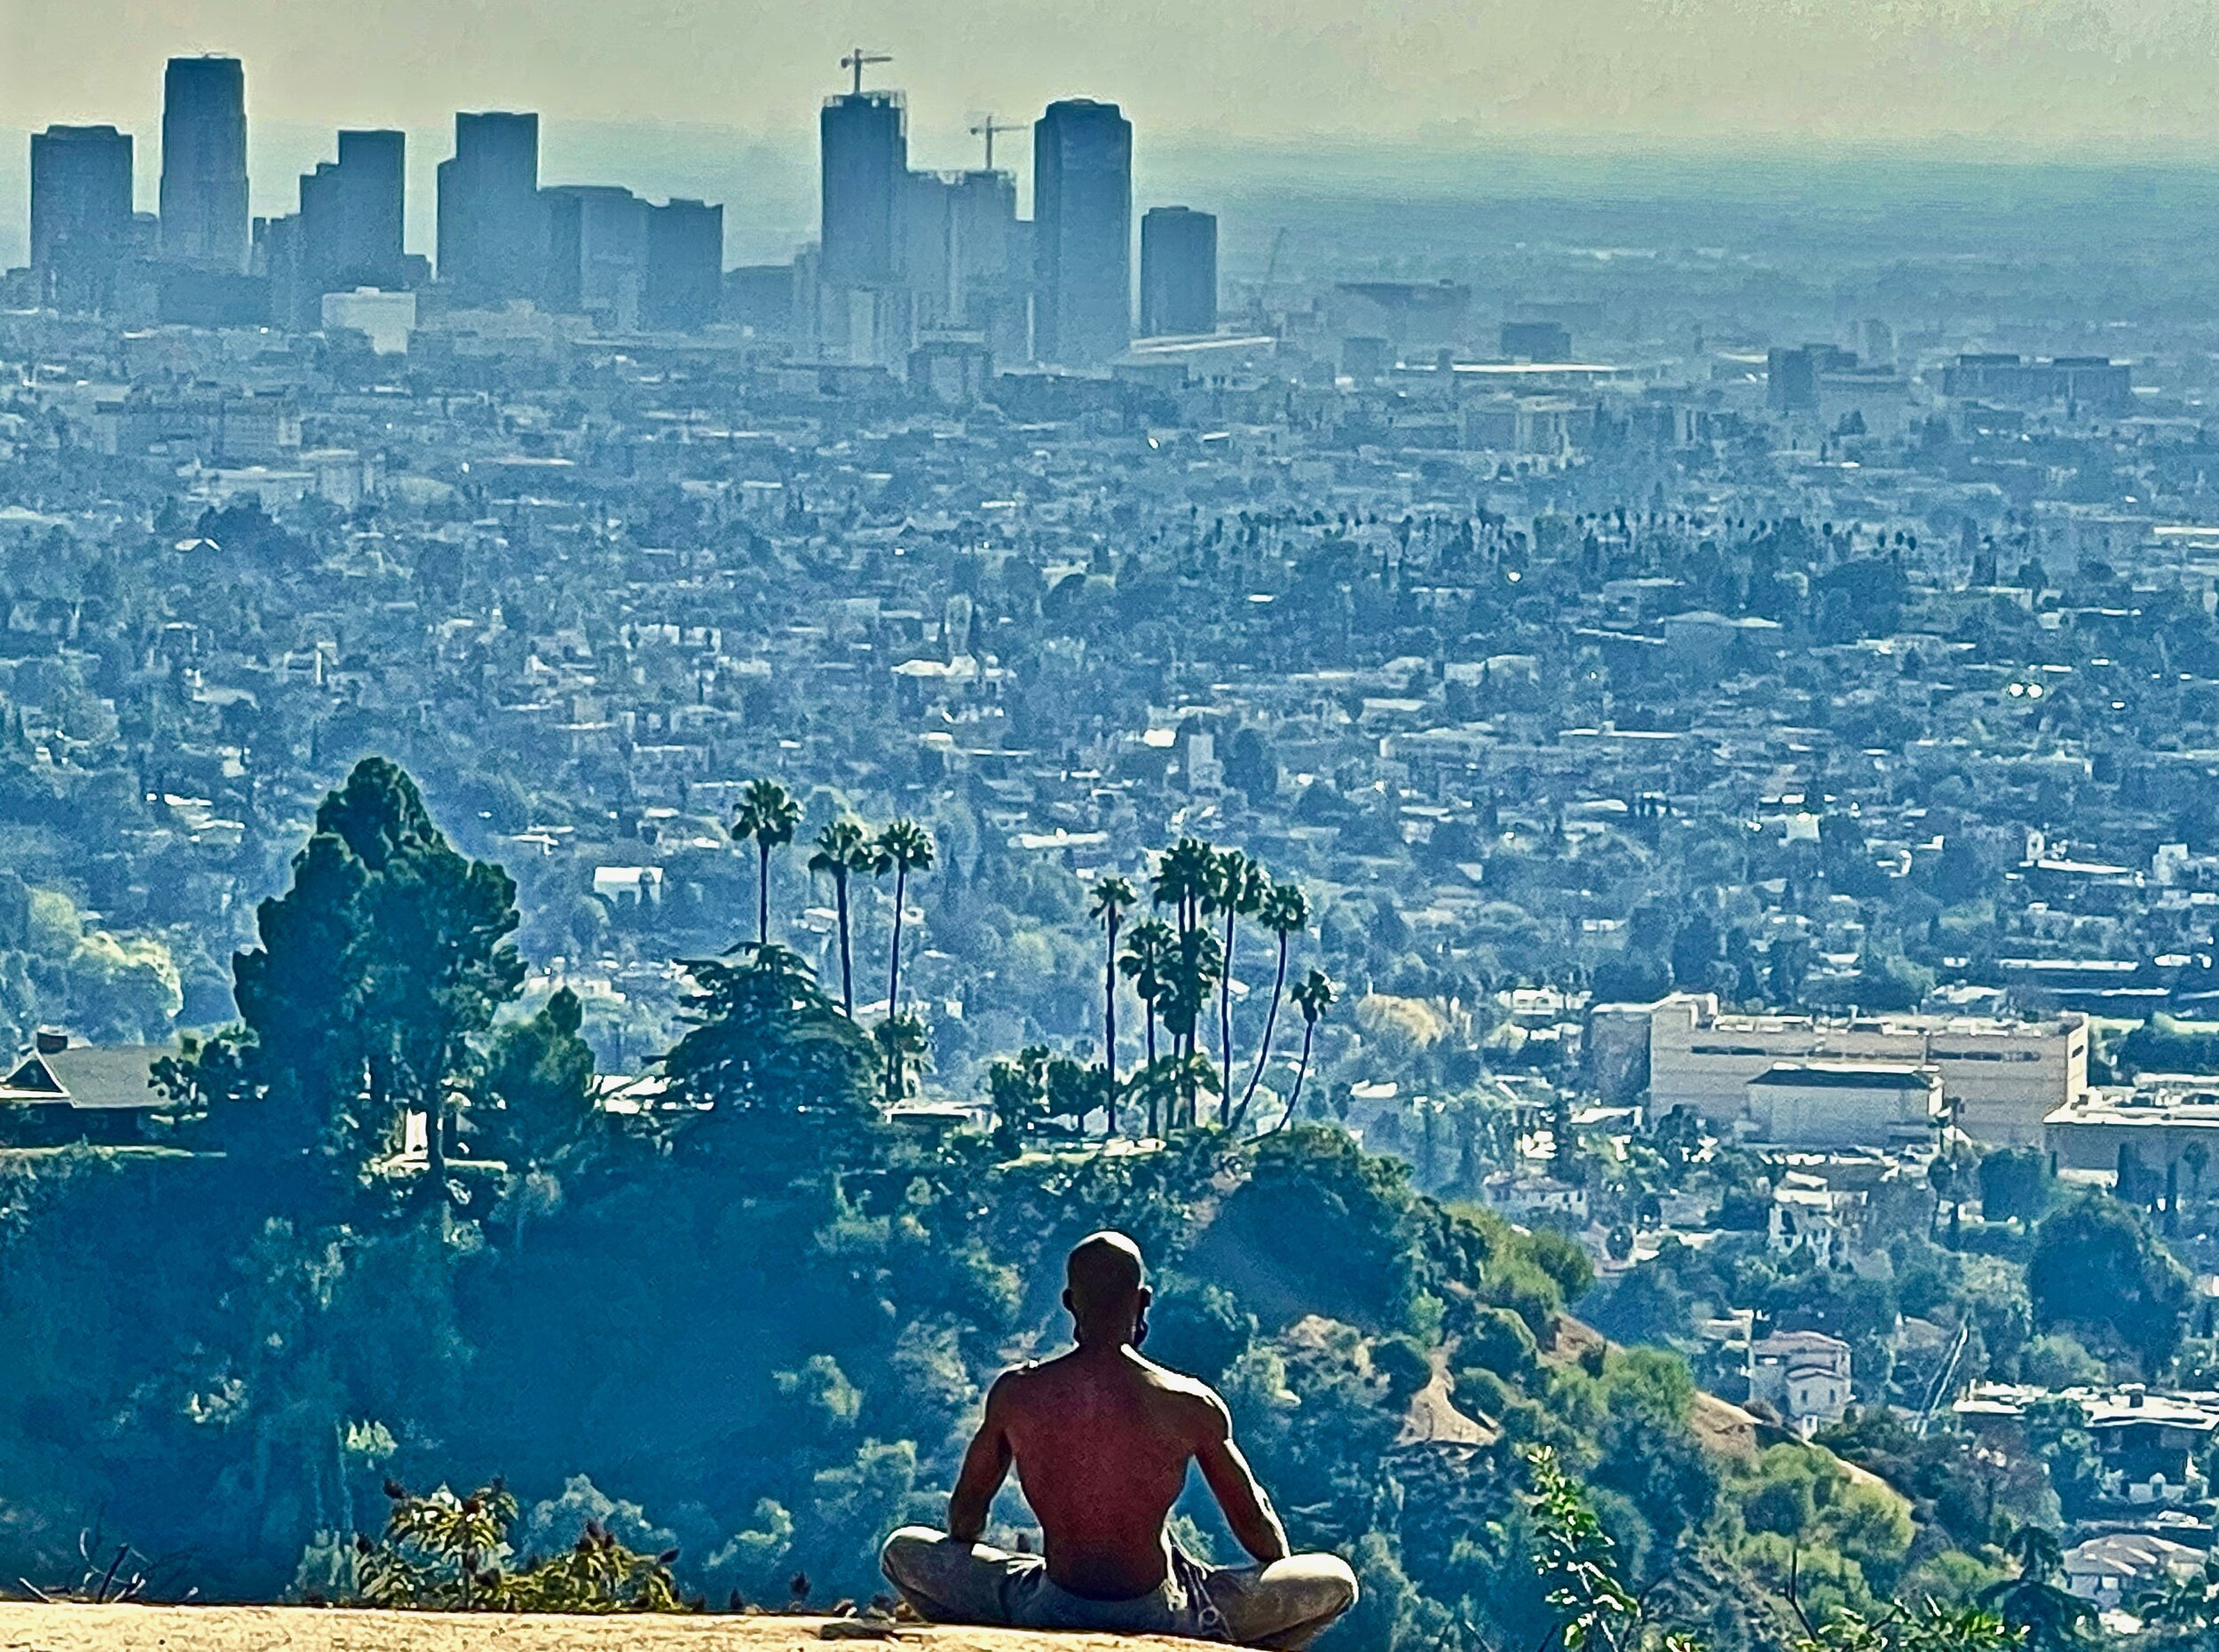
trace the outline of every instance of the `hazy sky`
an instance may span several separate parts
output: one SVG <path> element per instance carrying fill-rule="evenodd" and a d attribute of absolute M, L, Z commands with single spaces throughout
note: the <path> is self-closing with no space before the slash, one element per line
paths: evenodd
<path fill-rule="evenodd" d="M 1146 132 L 1208 131 L 1285 140 L 1321 132 L 1403 140 L 1543 131 L 1907 136 L 1969 133 L 2041 142 L 2199 139 L 2219 126 L 2219 6 L 2205 0 L 0 0 L 0 124 L 19 128 L 95 117 L 151 127 L 165 56 L 215 49 L 247 58 L 251 112 L 283 122 L 436 126 L 456 107 L 534 106 L 554 117 L 707 123 L 769 137 L 804 126 L 853 41 L 895 52 L 896 64 L 873 76 L 905 88 L 925 146 L 957 149 L 966 112 L 1028 115 L 1051 97 L 1081 91 L 1121 100 Z"/>
<path fill-rule="evenodd" d="M 724 200 L 735 257 L 783 257 L 811 228 L 814 110 L 845 78 L 837 59 L 855 42 L 896 55 L 871 81 L 907 91 L 914 163 L 940 169 L 973 162 L 967 123 L 983 111 L 1028 120 L 1051 98 L 1086 94 L 1119 100 L 1137 123 L 1141 178 L 1196 194 L 1193 180 L 1227 178 L 1234 145 L 1268 146 L 1280 178 L 1299 178 L 1313 154 L 1372 149 L 1382 178 L 1454 176 L 1459 152 L 1509 138 L 1552 151 L 1569 140 L 1668 138 L 1683 154 L 1714 139 L 1934 143 L 1989 154 L 2022 147 L 2087 159 L 2219 158 L 2219 0 L 0 0 L 0 262 L 21 256 L 24 131 L 54 122 L 111 121 L 138 133 L 142 207 L 152 207 L 162 60 L 172 54 L 219 50 L 246 58 L 257 212 L 291 210 L 296 175 L 327 154 L 338 125 L 397 125 L 411 131 L 412 243 L 429 247 L 430 179 L 458 107 L 540 109 L 549 181 L 612 181 Z"/>

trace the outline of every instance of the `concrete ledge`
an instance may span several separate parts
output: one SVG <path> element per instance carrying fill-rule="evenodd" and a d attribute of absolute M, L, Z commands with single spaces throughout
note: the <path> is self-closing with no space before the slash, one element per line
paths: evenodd
<path fill-rule="evenodd" d="M 559 1616 L 430 1613 L 279 1607 L 162 1607 L 0 1603 L 0 1652 L 815 1652 L 889 1644 L 920 1652 L 1119 1652 L 1131 1648 L 1192 1649 L 1200 1644 L 1172 1638 L 1029 1632 L 902 1624 L 882 1633 L 857 1621 L 778 1616 Z"/>

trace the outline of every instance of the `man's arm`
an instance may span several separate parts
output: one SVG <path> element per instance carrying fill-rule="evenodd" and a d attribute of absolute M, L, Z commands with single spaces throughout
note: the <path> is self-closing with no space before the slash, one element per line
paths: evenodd
<path fill-rule="evenodd" d="M 1013 1458 L 1004 1423 L 1008 1378 L 1005 1373 L 988 1392 L 982 1424 L 967 1448 L 950 1503 L 948 1520 L 949 1535 L 963 1542 L 976 1543 L 983 1537 L 993 1500 L 1004 1481 Z"/>
<path fill-rule="evenodd" d="M 1289 1549 L 1283 1527 L 1244 1457 L 1232 1439 L 1230 1416 L 1220 1397 L 1205 1389 L 1206 1407 L 1203 1437 L 1196 1447 L 1196 1457 L 1206 1482 L 1222 1510 L 1231 1532 L 1255 1561 L 1267 1564 L 1287 1557 Z"/>

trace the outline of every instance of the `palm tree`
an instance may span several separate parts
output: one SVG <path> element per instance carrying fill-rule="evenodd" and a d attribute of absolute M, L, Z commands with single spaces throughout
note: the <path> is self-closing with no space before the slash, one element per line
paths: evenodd
<path fill-rule="evenodd" d="M 1182 935 L 1195 926 L 1212 874 L 1215 856 L 1208 844 L 1189 835 L 1177 840 L 1171 849 L 1161 853 L 1151 882 L 1151 900 L 1157 907 L 1173 906 L 1176 927 Z"/>
<path fill-rule="evenodd" d="M 769 779 L 757 779 L 746 786 L 730 833 L 737 842 L 754 841 L 759 857 L 758 946 L 768 945 L 768 866 L 772 850 L 792 842 L 802 818 L 802 808 L 782 785 Z"/>
<path fill-rule="evenodd" d="M 1259 905 L 1260 921 L 1277 937 L 1278 949 L 1275 983 L 1257 1059 L 1234 1118 L 1235 1130 L 1244 1121 L 1268 1059 L 1277 1017 L 1284 990 L 1291 935 L 1306 928 L 1308 917 L 1307 901 L 1300 887 L 1291 882 L 1272 885 Z"/>
<path fill-rule="evenodd" d="M 910 1095 L 912 1072 L 921 1074 L 928 1046 L 922 1022 L 915 1014 L 890 1014 L 872 1029 L 872 1038 L 880 1053 L 884 1069 L 887 1106 L 896 1106 Z"/>
<path fill-rule="evenodd" d="M 888 1016 L 897 1013 L 900 950 L 907 878 L 912 871 L 929 870 L 935 863 L 935 846 L 928 831 L 916 821 L 904 818 L 892 822 L 878 838 L 874 865 L 878 871 L 892 870 L 896 877 L 895 906 L 889 958 Z"/>
<path fill-rule="evenodd" d="M 1123 913 L 1133 905 L 1137 896 L 1132 883 L 1122 876 L 1110 875 L 1098 880 L 1092 890 L 1091 916 L 1104 927 L 1106 937 L 1105 987 L 1104 1012 L 1106 1068 L 1114 1090 L 1117 1071 L 1116 1010 L 1118 930 Z"/>
<path fill-rule="evenodd" d="M 1219 980 L 1220 1079 L 1220 1125 L 1228 1124 L 1230 1105 L 1231 1032 L 1230 995 L 1237 919 L 1256 914 L 1271 885 L 1260 865 L 1238 850 L 1228 850 L 1213 856 L 1204 894 L 1204 908 L 1223 915 L 1222 965 Z"/>
<path fill-rule="evenodd" d="M 1334 1000 L 1335 990 L 1330 979 L 1320 970 L 1313 967 L 1289 995 L 1304 1017 L 1305 1028 L 1296 1078 L 1281 1118 L 1274 1125 L 1274 1133 L 1283 1128 L 1293 1118 L 1310 1060 L 1316 1022 Z"/>
<path fill-rule="evenodd" d="M 835 888 L 843 1009 L 852 1021 L 854 1015 L 850 929 L 849 879 L 856 872 L 870 873 L 878 855 L 869 832 L 857 821 L 845 818 L 827 823 L 817 834 L 815 851 L 808 862 L 809 871 L 830 873 Z"/>
<path fill-rule="evenodd" d="M 1174 1055 L 1187 1062 L 1182 1070 L 1189 1080 L 1184 1093 L 1185 1123 L 1190 1126 L 1197 1121 L 1196 1088 L 1191 1081 L 1197 1050 L 1199 1018 L 1209 1001 L 1211 991 L 1222 976 L 1223 953 L 1215 936 L 1197 925 L 1176 936 L 1165 980 L 1165 1020 L 1174 1039 Z M 1206 1058 L 1200 1064 L 1207 1070 Z"/>
<path fill-rule="evenodd" d="M 1157 1029 L 1159 1002 L 1165 992 L 1176 939 L 1171 928 L 1157 918 L 1148 918 L 1135 924 L 1127 935 L 1125 951 L 1117 968 L 1133 984 L 1145 1011 L 1145 1054 L 1147 1068 L 1153 1069 L 1157 1060 Z M 1149 1094 L 1148 1129 L 1150 1137 L 1159 1134 L 1159 1116 L 1153 1091 Z"/>

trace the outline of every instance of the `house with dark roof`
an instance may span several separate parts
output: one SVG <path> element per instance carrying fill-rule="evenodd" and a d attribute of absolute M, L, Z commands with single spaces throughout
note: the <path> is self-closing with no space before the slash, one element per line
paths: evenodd
<path fill-rule="evenodd" d="M 152 1083 L 155 1063 L 179 1052 L 178 1045 L 94 1046 L 70 1042 L 65 1034 L 42 1030 L 0 1084 L 0 1146 L 45 1146 L 83 1142 L 102 1144 L 127 1144 L 144 1141 L 146 1117 L 168 1104 Z"/>

